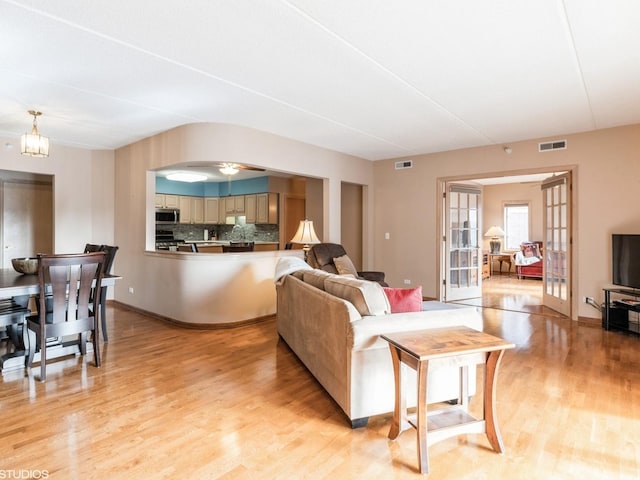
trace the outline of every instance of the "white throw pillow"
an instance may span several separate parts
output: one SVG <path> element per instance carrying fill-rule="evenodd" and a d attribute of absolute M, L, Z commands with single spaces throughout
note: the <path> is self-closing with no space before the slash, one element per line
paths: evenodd
<path fill-rule="evenodd" d="M 336 257 L 333 259 L 335 266 L 337 270 L 340 275 L 347 275 L 349 274 L 357 277 L 358 274 L 356 269 L 348 255 L 342 255 L 344 256 Z"/>

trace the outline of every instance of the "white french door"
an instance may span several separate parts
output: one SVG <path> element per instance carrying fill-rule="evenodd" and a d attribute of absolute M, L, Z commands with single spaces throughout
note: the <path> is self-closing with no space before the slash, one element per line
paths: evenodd
<path fill-rule="evenodd" d="M 571 176 L 570 172 L 548 178 L 542 182 L 544 235 L 543 254 L 543 304 L 548 307 L 567 316 L 571 316 Z"/>
<path fill-rule="evenodd" d="M 444 265 L 445 300 L 450 301 L 478 297 L 482 295 L 481 275 L 482 263 L 480 240 L 481 188 L 467 185 L 447 184 L 444 205 L 445 214 Z"/>

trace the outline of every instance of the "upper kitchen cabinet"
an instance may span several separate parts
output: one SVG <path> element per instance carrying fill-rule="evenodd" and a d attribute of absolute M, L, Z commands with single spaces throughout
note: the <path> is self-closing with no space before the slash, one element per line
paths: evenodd
<path fill-rule="evenodd" d="M 256 223 L 257 216 L 256 205 L 256 197 L 255 193 L 250 195 L 245 195 L 245 209 L 246 223 L 251 224 Z"/>
<path fill-rule="evenodd" d="M 278 224 L 278 193 L 263 193 L 256 195 L 256 223 L 261 224 Z"/>
<path fill-rule="evenodd" d="M 183 196 L 179 196 L 180 223 L 185 224 L 200 224 L 204 223 L 204 198 L 200 197 Z"/>
<path fill-rule="evenodd" d="M 164 194 L 160 194 L 156 193 L 155 196 L 155 208 L 179 208 L 179 195 Z"/>
<path fill-rule="evenodd" d="M 204 200 L 204 223 L 209 224 L 218 224 L 220 221 L 219 208 L 219 198 L 215 197 L 206 197 Z"/>
<path fill-rule="evenodd" d="M 261 193 L 259 194 L 245 195 L 245 207 L 246 223 L 251 224 L 278 224 L 278 193 Z"/>
<path fill-rule="evenodd" d="M 228 215 L 241 215 L 245 213 L 245 195 L 238 195 L 236 196 L 230 196 L 219 199 L 224 202 L 225 208 L 225 213 Z"/>

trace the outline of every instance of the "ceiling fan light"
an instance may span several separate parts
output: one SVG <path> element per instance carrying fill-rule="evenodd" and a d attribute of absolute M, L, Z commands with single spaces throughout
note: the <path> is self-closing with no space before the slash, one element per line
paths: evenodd
<path fill-rule="evenodd" d="M 190 183 L 194 182 L 203 181 L 207 180 L 207 176 L 202 174 L 191 173 L 183 172 L 172 173 L 167 175 L 166 177 L 168 180 L 186 182 Z"/>
<path fill-rule="evenodd" d="M 29 110 L 29 114 L 33 115 L 33 124 L 31 133 L 26 133 L 21 136 L 21 154 L 36 157 L 48 157 L 49 153 L 49 141 L 48 137 L 39 134 L 37 127 L 37 117 L 42 113 L 34 110 Z"/>
<path fill-rule="evenodd" d="M 227 175 L 234 175 L 238 173 L 239 171 L 240 170 L 232 165 L 223 165 L 219 170 L 222 174 Z"/>

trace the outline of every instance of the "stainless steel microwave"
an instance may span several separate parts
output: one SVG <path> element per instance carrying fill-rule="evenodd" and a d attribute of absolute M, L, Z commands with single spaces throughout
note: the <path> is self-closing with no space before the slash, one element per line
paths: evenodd
<path fill-rule="evenodd" d="M 157 208 L 155 214 L 156 224 L 174 224 L 179 223 L 180 219 L 180 213 L 179 209 Z"/>

